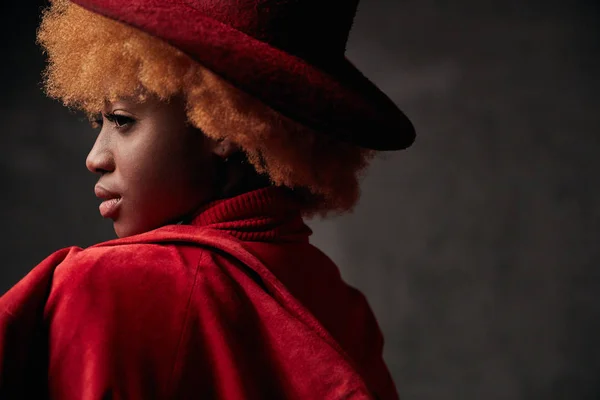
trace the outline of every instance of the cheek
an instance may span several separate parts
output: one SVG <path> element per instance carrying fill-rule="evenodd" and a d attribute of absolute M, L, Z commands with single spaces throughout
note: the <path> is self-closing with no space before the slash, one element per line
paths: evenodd
<path fill-rule="evenodd" d="M 140 196 L 151 196 L 155 198 L 160 198 L 164 201 L 168 198 L 187 196 L 200 192 L 210 190 L 214 181 L 214 164 L 212 154 L 197 140 L 165 142 L 158 141 L 138 147 L 125 157 L 125 166 L 123 173 L 129 182 L 130 189 Z"/>
<path fill-rule="evenodd" d="M 206 185 L 206 184 L 214 182 L 216 171 L 216 158 L 213 154 L 198 146 L 193 147 L 188 147 L 182 158 L 183 164 L 182 168 L 185 170 L 189 180 Z"/>
<path fill-rule="evenodd" d="M 188 131 L 184 137 L 180 149 L 175 156 L 179 160 L 178 167 L 182 175 L 187 177 L 187 180 L 196 184 L 200 184 L 205 185 L 210 182 L 214 182 L 215 166 L 216 157 L 210 150 L 208 141 L 200 131 Z"/>

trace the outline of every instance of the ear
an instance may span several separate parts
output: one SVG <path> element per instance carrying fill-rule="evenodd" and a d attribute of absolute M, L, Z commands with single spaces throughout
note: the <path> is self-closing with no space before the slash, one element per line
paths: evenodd
<path fill-rule="evenodd" d="M 226 159 L 232 155 L 240 151 L 240 147 L 228 138 L 223 138 L 213 142 L 212 153 L 221 158 Z"/>

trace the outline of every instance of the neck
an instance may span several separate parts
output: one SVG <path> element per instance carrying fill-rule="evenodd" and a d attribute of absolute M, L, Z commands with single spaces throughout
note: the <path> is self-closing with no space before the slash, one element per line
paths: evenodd
<path fill-rule="evenodd" d="M 196 207 L 184 216 L 176 218 L 172 223 L 177 224 L 188 224 L 206 205 L 215 201 L 231 198 L 252 191 L 272 186 L 270 179 L 266 174 L 258 174 L 255 169 L 247 160 L 244 155 L 240 156 L 237 154 L 228 159 L 227 162 L 222 162 L 221 169 L 217 176 L 214 195 L 206 201 Z"/>
<path fill-rule="evenodd" d="M 224 199 L 234 197 L 241 194 L 273 185 L 267 174 L 259 174 L 251 163 L 249 163 L 244 153 L 239 152 L 227 158 L 227 161 L 222 162 L 221 169 L 217 180 L 214 200 Z"/>

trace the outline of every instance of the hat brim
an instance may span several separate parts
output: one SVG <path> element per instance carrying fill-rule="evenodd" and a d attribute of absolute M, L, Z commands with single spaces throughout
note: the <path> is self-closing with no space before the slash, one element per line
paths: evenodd
<path fill-rule="evenodd" d="M 411 122 L 392 100 L 367 78 L 345 57 L 325 68 L 320 68 L 298 57 L 281 50 L 218 21 L 208 17 L 184 2 L 156 1 L 121 2 L 112 0 L 71 0 L 75 3 L 89 10 L 142 30 L 173 45 L 238 88 L 252 95 L 282 114 L 320 132 L 365 148 L 376 150 L 399 150 L 409 147 L 415 139 L 415 131 Z"/>

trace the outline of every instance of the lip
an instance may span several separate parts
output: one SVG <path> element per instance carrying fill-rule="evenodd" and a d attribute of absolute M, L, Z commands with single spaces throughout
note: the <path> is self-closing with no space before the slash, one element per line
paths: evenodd
<path fill-rule="evenodd" d="M 99 206 L 99 210 L 102 217 L 107 218 L 116 218 L 117 213 L 122 199 L 120 195 L 107 189 L 100 185 L 96 185 L 94 189 L 95 193 L 97 197 L 104 200 Z"/>
<path fill-rule="evenodd" d="M 119 198 L 122 197 L 117 193 L 113 192 L 107 189 L 98 183 L 94 188 L 95 195 L 99 198 L 102 199 L 107 200 Z"/>

